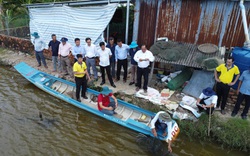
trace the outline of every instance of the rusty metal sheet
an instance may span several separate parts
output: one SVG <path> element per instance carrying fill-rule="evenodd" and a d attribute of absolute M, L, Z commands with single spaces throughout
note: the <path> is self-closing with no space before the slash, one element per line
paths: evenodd
<path fill-rule="evenodd" d="M 155 38 L 162 37 L 167 37 L 171 40 L 195 44 L 212 43 L 221 46 L 231 47 L 236 46 L 243 46 L 244 41 L 245 41 L 243 25 L 242 24 L 241 13 L 239 7 L 239 2 L 232 1 L 228 0 L 226 1 L 214 0 L 153 0 L 155 1 L 147 0 L 141 0 L 140 16 L 138 36 L 138 43 L 146 43 L 149 47 L 155 42 Z M 250 2 L 245 1 L 244 5 L 245 5 L 248 24 L 250 21 Z"/>
<path fill-rule="evenodd" d="M 143 44 L 149 45 L 151 46 L 154 42 L 156 25 L 157 9 L 158 1 L 156 0 L 155 1 L 149 0 L 144 0 L 141 2 L 140 13 L 139 21 L 138 38 L 138 43 Z"/>

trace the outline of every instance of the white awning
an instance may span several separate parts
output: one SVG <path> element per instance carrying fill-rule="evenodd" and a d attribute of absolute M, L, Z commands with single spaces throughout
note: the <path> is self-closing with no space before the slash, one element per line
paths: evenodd
<path fill-rule="evenodd" d="M 80 38 L 82 42 L 80 43 L 85 46 L 85 38 L 88 37 L 92 38 L 92 43 L 98 44 L 100 41 L 100 37 L 112 18 L 118 5 L 119 4 L 109 4 L 107 5 L 97 6 L 77 7 L 73 7 L 63 6 L 59 7 L 39 8 L 29 8 L 30 22 L 30 33 L 37 32 L 42 39 L 48 44 L 51 39 L 51 35 L 56 33 L 58 41 L 62 37 L 66 37 L 73 46 L 75 38 Z M 31 39 L 33 42 L 33 38 L 31 35 Z"/>

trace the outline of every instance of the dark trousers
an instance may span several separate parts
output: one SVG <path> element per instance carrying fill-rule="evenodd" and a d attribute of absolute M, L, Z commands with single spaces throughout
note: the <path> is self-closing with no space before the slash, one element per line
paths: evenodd
<path fill-rule="evenodd" d="M 242 114 L 240 115 L 243 116 L 247 116 L 248 111 L 250 106 L 250 95 L 246 95 L 246 94 L 239 93 L 238 98 L 237 96 L 237 101 L 233 111 L 233 113 L 237 114 L 240 108 L 240 106 L 244 99 L 245 99 L 245 106 Z"/>
<path fill-rule="evenodd" d="M 47 66 L 44 55 L 43 56 L 43 51 L 39 51 L 41 52 L 36 51 L 35 54 L 36 52 L 36 58 L 39 65 L 41 65 L 41 60 L 44 66 Z"/>
<path fill-rule="evenodd" d="M 209 114 L 210 113 L 210 109 L 211 109 L 211 114 L 213 114 L 214 108 L 215 107 L 210 107 L 210 108 L 206 108 L 206 113 Z M 198 105 L 198 107 L 199 111 L 203 111 L 204 109 L 204 108 Z M 200 104 L 205 104 L 204 100 L 203 98 L 200 102 Z"/>
<path fill-rule="evenodd" d="M 217 103 L 217 107 L 218 107 L 220 106 L 220 102 L 221 102 L 221 110 L 225 110 L 224 109 L 226 105 L 227 100 L 230 88 L 230 86 L 221 82 L 219 84 L 217 81 L 216 87 L 216 91 L 218 98 Z M 221 101 L 222 98 L 222 103 Z"/>
<path fill-rule="evenodd" d="M 80 89 L 82 92 L 81 91 L 81 96 L 85 96 L 86 95 L 87 85 L 86 74 L 85 76 L 80 78 L 81 77 L 75 77 L 76 87 L 76 98 L 79 99 L 80 97 Z M 81 89 L 82 86 L 82 90 Z"/>
<path fill-rule="evenodd" d="M 102 76 L 102 82 L 105 83 L 105 69 L 110 83 L 112 86 L 114 84 L 110 71 L 110 65 L 105 67 L 100 66 L 100 68 Z"/>
<path fill-rule="evenodd" d="M 117 80 L 120 80 L 121 67 L 123 67 L 124 73 L 123 80 L 126 80 L 127 76 L 127 70 L 128 64 L 127 59 L 119 60 L 118 58 L 117 67 L 117 71 L 116 76 Z"/>
<path fill-rule="evenodd" d="M 143 88 L 145 90 L 147 90 L 148 81 L 149 71 L 150 73 L 149 68 L 150 67 L 143 68 L 137 67 L 137 85 L 140 89 L 141 87 L 141 83 L 142 75 L 144 77 L 144 81 Z"/>
<path fill-rule="evenodd" d="M 115 60 L 114 62 L 110 62 L 111 72 L 112 78 L 115 78 L 115 64 L 116 66 Z"/>

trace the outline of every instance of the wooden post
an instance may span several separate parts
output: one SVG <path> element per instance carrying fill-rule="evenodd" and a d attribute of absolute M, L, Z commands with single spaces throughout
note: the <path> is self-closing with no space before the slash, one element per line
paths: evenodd
<path fill-rule="evenodd" d="M 208 136 L 210 136 L 210 132 L 211 122 L 211 110 L 212 108 L 210 106 L 209 114 L 209 118 L 208 131 Z"/>

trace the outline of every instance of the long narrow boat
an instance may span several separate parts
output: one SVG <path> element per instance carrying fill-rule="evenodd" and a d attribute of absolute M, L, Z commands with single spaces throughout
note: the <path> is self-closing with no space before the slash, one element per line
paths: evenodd
<path fill-rule="evenodd" d="M 133 105 L 121 100 L 118 100 L 118 106 L 115 111 L 120 115 L 116 116 L 111 116 L 104 114 L 98 110 L 96 101 L 94 97 L 98 96 L 99 92 L 92 90 L 88 88 L 87 91 L 87 96 L 90 97 L 86 100 L 82 98 L 81 101 L 83 102 L 79 102 L 73 98 L 75 90 L 75 83 L 70 82 L 56 77 L 40 71 L 31 67 L 25 63 L 21 62 L 14 67 L 19 73 L 36 86 L 46 92 L 83 110 L 90 112 L 96 115 L 118 124 L 136 131 L 143 134 L 153 136 L 150 127 L 148 126 L 150 122 L 152 117 L 155 113 L 145 110 L 137 106 Z M 171 138 L 174 139 L 176 138 L 179 132 L 179 128 L 176 122 L 172 119 L 172 125 Z M 162 133 L 159 133 L 158 138 L 161 140 L 166 141 L 167 137 L 162 137 Z"/>

